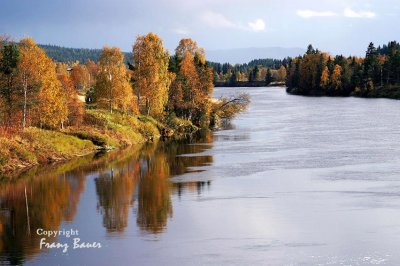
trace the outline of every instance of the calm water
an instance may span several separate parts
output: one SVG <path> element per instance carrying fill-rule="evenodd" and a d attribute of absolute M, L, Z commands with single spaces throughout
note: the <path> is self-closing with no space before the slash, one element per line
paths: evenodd
<path fill-rule="evenodd" d="M 31 170 L 12 183 L 0 183 L 0 264 L 55 265 L 328 265 L 400 265 L 400 102 L 385 99 L 329 98 L 310 98 L 288 95 L 280 88 L 254 88 L 248 89 L 217 89 L 216 94 L 229 94 L 233 91 L 246 90 L 251 94 L 252 102 L 249 110 L 236 118 L 228 129 L 212 133 L 204 133 L 200 139 L 179 143 L 149 145 L 139 150 L 130 150 L 76 159 L 64 165 Z M 38 228 L 49 230 L 78 230 L 81 242 L 101 242 L 101 249 L 72 249 L 73 237 L 46 238 L 48 242 L 68 243 L 70 247 L 66 253 L 59 249 L 39 249 L 41 236 L 36 233 Z"/>

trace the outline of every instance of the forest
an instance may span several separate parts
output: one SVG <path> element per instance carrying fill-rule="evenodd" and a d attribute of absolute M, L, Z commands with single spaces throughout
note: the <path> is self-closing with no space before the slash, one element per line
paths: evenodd
<path fill-rule="evenodd" d="M 314 48 L 310 44 L 305 55 L 288 60 L 288 72 L 286 84 L 288 92 L 294 94 L 317 96 L 348 96 L 371 97 L 380 97 L 400 99 L 400 43 L 393 41 L 385 45 L 376 47 L 372 42 L 369 44 L 364 58 L 352 56 L 346 58 L 342 55 L 338 55 L 334 57 L 327 53 Z"/>
<path fill-rule="evenodd" d="M 85 63 L 90 60 L 95 62 L 99 62 L 98 61 L 101 55 L 102 50 L 100 49 L 71 48 L 63 47 L 55 45 L 46 45 L 38 44 L 39 47 L 43 49 L 50 58 L 57 62 L 64 62 L 66 63 L 77 62 Z M 125 61 L 129 61 L 132 56 L 131 51 L 130 53 L 124 52 Z"/>
<path fill-rule="evenodd" d="M 5 37 L 0 40 L 0 171 L 4 170 L 33 165 L 45 161 L 55 161 L 89 152 L 94 149 L 102 148 L 106 149 L 130 145 L 152 140 L 156 138 L 190 134 L 202 128 L 216 127 L 221 119 L 229 118 L 245 108 L 250 99 L 245 94 L 222 99 L 213 99 L 213 70 L 206 61 L 204 49 L 200 48 L 193 39 L 181 39 L 173 56 L 164 48 L 161 38 L 154 33 L 136 37 L 128 65 L 125 60 L 125 55 L 118 47 L 103 47 L 97 62 L 89 60 L 82 64 L 76 61 L 68 63 L 55 61 L 31 38 L 26 38 L 16 42 Z"/>
<path fill-rule="evenodd" d="M 213 69 L 213 78 L 215 86 L 229 86 L 234 87 L 241 86 L 245 87 L 262 86 L 267 86 L 274 82 L 274 84 L 284 84 L 286 79 L 286 68 L 289 58 L 282 59 L 284 60 L 272 59 L 255 59 L 246 64 L 240 64 L 232 65 L 228 63 L 219 63 L 209 62 Z"/>
<path fill-rule="evenodd" d="M 213 70 L 213 80 L 214 86 L 262 86 L 269 85 L 271 82 L 284 83 L 286 76 L 286 68 L 289 57 L 282 60 L 274 59 L 255 59 L 246 64 L 238 64 L 234 65 L 227 63 L 219 63 L 207 61 L 207 63 Z M 101 54 L 101 50 L 97 49 L 71 48 L 62 47 L 54 45 L 39 45 L 39 47 L 43 48 L 48 56 L 57 62 L 72 63 L 79 62 L 84 64 L 89 61 L 98 62 Z M 132 59 L 132 53 L 123 52 L 124 56 L 124 62 L 129 65 Z"/>

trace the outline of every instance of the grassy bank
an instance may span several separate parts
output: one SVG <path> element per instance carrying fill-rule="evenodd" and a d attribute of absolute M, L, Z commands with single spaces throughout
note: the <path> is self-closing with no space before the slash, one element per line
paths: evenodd
<path fill-rule="evenodd" d="M 150 142 L 164 136 L 169 137 L 176 137 L 191 133 L 197 130 L 197 127 L 193 126 L 191 122 L 174 117 L 162 123 L 151 117 L 145 116 L 139 116 L 117 113 L 112 114 L 108 112 L 100 110 L 87 110 L 82 125 L 70 127 L 57 131 L 41 129 L 32 127 L 28 128 L 21 132 L 14 134 L 0 136 L 0 175 L 5 175 L 10 172 L 23 170 L 39 164 L 44 164 L 58 162 L 67 160 L 100 150 L 106 150 L 126 147 L 133 145 L 139 145 L 146 142 Z"/>

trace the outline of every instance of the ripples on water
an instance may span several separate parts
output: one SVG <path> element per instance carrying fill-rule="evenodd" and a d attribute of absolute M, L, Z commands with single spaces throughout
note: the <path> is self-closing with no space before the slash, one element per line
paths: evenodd
<path fill-rule="evenodd" d="M 73 160 L 63 165 L 34 169 L 12 181 L 0 183 L 0 264 L 67 265 L 201 265 L 205 264 L 268 265 L 399 265 L 400 227 L 400 143 L 398 139 L 400 131 L 400 105 L 398 101 L 382 99 L 334 98 L 311 98 L 287 95 L 282 88 L 216 89 L 217 96 L 246 89 L 253 99 L 249 110 L 238 116 L 226 130 L 215 132 L 204 132 L 199 138 L 180 143 L 173 142 L 148 145 L 138 150 L 133 149 L 97 156 L 93 155 Z M 71 250 L 65 255 L 59 250 L 39 250 L 40 237 L 34 233 L 38 227 L 49 230 L 78 229 L 83 240 L 102 242 L 102 250 Z M 64 236 L 53 241 L 68 241 Z"/>

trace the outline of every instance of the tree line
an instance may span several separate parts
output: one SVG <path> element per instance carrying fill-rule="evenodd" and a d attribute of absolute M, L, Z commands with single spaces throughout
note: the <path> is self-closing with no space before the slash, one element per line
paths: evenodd
<path fill-rule="evenodd" d="M 290 59 L 288 63 L 287 78 L 286 82 L 287 86 L 287 91 L 294 94 L 309 95 L 343 96 L 380 97 L 400 98 L 400 46 L 398 42 L 393 41 L 385 45 L 376 48 L 372 42 L 369 44 L 364 58 L 353 56 L 346 57 L 342 55 L 338 55 L 334 57 L 327 53 L 314 49 L 312 45 L 309 45 L 306 53 L 302 56 Z"/>
<path fill-rule="evenodd" d="M 227 63 L 206 62 L 213 68 L 213 81 L 214 85 L 223 84 L 221 85 L 232 86 L 239 85 L 244 82 L 248 82 L 247 86 L 255 82 L 261 85 L 275 81 L 278 82 L 284 82 L 286 77 L 286 69 L 281 66 L 286 66 L 288 60 L 287 58 L 282 60 L 274 59 L 256 59 L 244 64 L 238 64 L 234 65 Z M 89 61 L 98 62 L 102 52 L 102 50 L 98 49 L 68 48 L 54 45 L 38 45 L 45 50 L 46 54 L 57 62 L 73 63 L 78 62 L 85 63 Z M 123 52 L 124 56 L 124 60 L 126 64 L 131 64 L 132 52 Z"/>
<path fill-rule="evenodd" d="M 85 63 L 90 60 L 95 62 L 99 62 L 98 61 L 101 55 L 102 51 L 101 49 L 97 49 L 75 48 L 71 48 L 63 47 L 55 45 L 47 45 L 39 44 L 40 48 L 44 49 L 47 55 L 57 62 L 64 62 L 68 63 L 77 61 L 83 63 Z M 132 56 L 132 52 L 124 52 L 125 61 L 128 62 Z"/>
<path fill-rule="evenodd" d="M 224 86 L 234 86 L 238 85 L 253 86 L 255 85 L 262 86 L 268 85 L 272 82 L 285 82 L 286 76 L 286 69 L 289 58 L 282 59 L 284 60 L 272 59 L 256 59 L 244 64 L 237 64 L 233 65 L 228 63 L 222 63 L 209 62 L 213 69 L 213 78 L 214 84 Z"/>
<path fill-rule="evenodd" d="M 161 121 L 165 121 L 170 117 L 177 117 L 189 120 L 197 126 L 207 126 L 210 122 L 213 85 L 212 69 L 206 61 L 204 49 L 200 48 L 193 39 L 182 39 L 176 49 L 174 55 L 170 56 L 160 37 L 153 33 L 137 37 L 133 47 L 129 65 L 126 64 L 124 53 L 117 47 L 103 47 L 97 63 L 89 59 L 84 65 L 77 62 L 70 65 L 62 62 L 55 62 L 30 37 L 16 42 L 3 37 L 0 41 L 0 127 L 8 129 L 23 129 L 30 126 L 53 129 L 61 128 L 71 125 L 79 125 L 83 119 L 86 107 L 106 110 L 111 113 L 118 112 L 137 115 L 141 114 L 152 116 Z"/>

